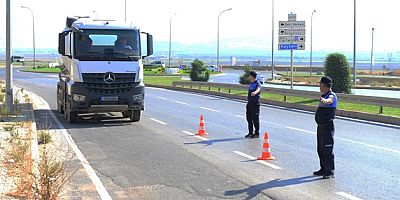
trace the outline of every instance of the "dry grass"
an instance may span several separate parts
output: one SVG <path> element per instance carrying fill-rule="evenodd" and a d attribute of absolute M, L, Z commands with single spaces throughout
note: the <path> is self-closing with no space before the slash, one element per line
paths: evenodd
<path fill-rule="evenodd" d="M 67 165 L 72 159 L 72 154 L 69 149 L 65 150 L 65 147 L 58 147 L 52 143 L 41 145 L 40 152 L 40 157 L 39 170 L 38 174 L 33 174 L 33 166 L 34 162 L 32 158 L 31 149 L 31 139 L 32 132 L 31 128 L 32 122 L 22 124 L 22 127 L 14 125 L 12 125 L 9 140 L 11 147 L 7 154 L 5 161 L 3 161 L 8 171 L 8 176 L 12 178 L 16 186 L 15 190 L 8 193 L 8 195 L 18 199 L 43 199 L 50 200 L 57 199 L 60 193 L 62 188 L 73 174 L 72 171 L 68 170 Z M 51 135 L 48 129 L 43 131 L 46 133 L 46 138 Z"/>

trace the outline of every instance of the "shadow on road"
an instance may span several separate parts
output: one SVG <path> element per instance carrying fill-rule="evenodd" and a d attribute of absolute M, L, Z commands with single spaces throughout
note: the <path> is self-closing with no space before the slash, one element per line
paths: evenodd
<path fill-rule="evenodd" d="M 119 114 L 108 113 L 106 114 L 90 114 L 80 115 L 79 118 L 78 123 L 72 124 L 65 123 L 66 122 L 61 114 L 59 114 L 57 110 L 35 110 L 34 112 L 36 120 L 38 130 L 48 130 L 59 129 L 56 123 L 52 117 L 51 112 L 53 112 L 58 119 L 63 125 L 67 129 L 72 129 L 77 128 L 82 129 L 86 128 L 101 127 L 126 126 L 132 124 L 128 118 L 124 118 Z"/>
<path fill-rule="evenodd" d="M 244 199 L 248 200 L 253 198 L 264 191 L 272 188 L 283 187 L 295 185 L 302 184 L 315 181 L 322 180 L 320 177 L 312 176 L 304 176 L 306 177 L 301 177 L 289 179 L 281 180 L 283 179 L 276 179 L 266 183 L 257 184 L 257 185 L 250 186 L 247 188 L 242 189 L 238 190 L 233 190 L 227 191 L 225 192 L 225 196 L 235 196 L 237 195 L 246 193 L 248 196 Z"/>
<path fill-rule="evenodd" d="M 199 144 L 203 144 L 207 146 L 214 145 L 212 144 L 226 142 L 238 141 L 245 140 L 245 138 L 241 137 L 235 137 L 237 138 L 232 138 L 220 139 L 216 139 L 204 141 L 191 143 L 183 143 L 186 145 Z"/>

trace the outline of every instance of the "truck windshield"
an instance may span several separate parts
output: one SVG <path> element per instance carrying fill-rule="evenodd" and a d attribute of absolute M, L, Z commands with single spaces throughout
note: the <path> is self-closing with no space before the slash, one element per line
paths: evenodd
<path fill-rule="evenodd" d="M 79 60 L 92 61 L 96 60 L 115 61 L 127 61 L 138 60 L 141 58 L 140 49 L 140 42 L 139 34 L 138 30 L 92 30 L 86 29 L 81 33 L 75 33 L 75 58 Z"/>

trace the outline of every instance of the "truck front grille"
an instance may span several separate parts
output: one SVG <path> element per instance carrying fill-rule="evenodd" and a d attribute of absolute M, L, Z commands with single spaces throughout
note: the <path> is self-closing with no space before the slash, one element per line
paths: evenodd
<path fill-rule="evenodd" d="M 109 95 L 116 94 L 126 93 L 129 92 L 134 86 L 136 73 L 114 73 L 115 79 L 112 83 L 106 83 L 105 78 L 106 73 L 83 73 L 82 75 L 85 88 L 90 92 L 101 94 L 111 94 Z"/>

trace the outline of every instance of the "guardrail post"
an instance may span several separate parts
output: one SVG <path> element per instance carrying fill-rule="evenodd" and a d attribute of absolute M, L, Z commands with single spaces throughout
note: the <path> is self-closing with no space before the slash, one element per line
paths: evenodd
<path fill-rule="evenodd" d="M 228 92 L 229 93 L 231 93 L 231 89 L 229 87 Z"/>
<path fill-rule="evenodd" d="M 220 88 L 218 86 L 218 92 L 220 92 Z"/>
<path fill-rule="evenodd" d="M 380 106 L 380 109 L 379 114 L 383 114 L 383 106 Z"/>
<path fill-rule="evenodd" d="M 211 90 L 210 86 L 209 85 L 208 90 Z"/>
<path fill-rule="evenodd" d="M 284 95 L 284 102 L 287 102 L 287 97 L 288 96 Z"/>

